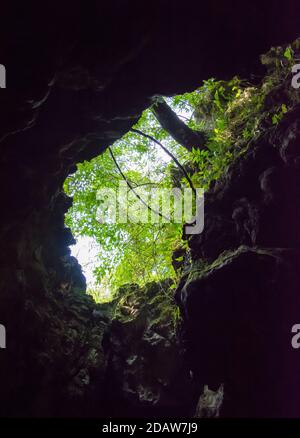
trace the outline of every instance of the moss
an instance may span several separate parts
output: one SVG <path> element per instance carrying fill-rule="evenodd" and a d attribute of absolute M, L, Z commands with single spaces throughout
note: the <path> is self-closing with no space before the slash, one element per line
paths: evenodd
<path fill-rule="evenodd" d="M 128 284 L 119 289 L 116 299 L 117 303 L 114 314 L 114 319 L 124 323 L 132 321 L 143 314 L 151 326 L 158 326 L 168 324 L 172 325 L 175 328 L 178 322 L 179 316 L 179 311 L 174 299 L 174 289 L 170 286 L 174 283 L 168 279 L 160 282 L 151 282 L 142 287 L 135 284 Z"/>
<path fill-rule="evenodd" d="M 269 52 L 261 56 L 261 61 L 268 71 L 259 84 L 252 84 L 240 78 L 235 77 L 229 81 L 218 81 L 211 79 L 204 81 L 204 85 L 193 93 L 183 95 L 195 109 L 194 114 L 196 122 L 193 128 L 203 131 L 208 139 L 205 145 L 207 150 L 194 150 L 193 157 L 194 170 L 193 182 L 200 187 L 208 188 L 212 181 L 218 180 L 232 163 L 248 150 L 250 142 L 256 139 L 268 129 L 276 129 L 277 125 L 290 110 L 300 101 L 299 94 L 291 87 L 292 67 L 300 57 L 300 38 L 288 46 L 272 48 Z"/>

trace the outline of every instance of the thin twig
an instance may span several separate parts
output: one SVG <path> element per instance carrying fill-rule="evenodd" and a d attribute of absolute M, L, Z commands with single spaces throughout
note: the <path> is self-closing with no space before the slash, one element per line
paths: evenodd
<path fill-rule="evenodd" d="M 159 141 L 152 136 L 148 134 L 144 133 L 144 132 L 134 128 L 131 128 L 131 131 L 151 140 L 161 147 L 173 160 L 182 171 L 184 174 L 196 198 L 196 195 L 197 197 L 196 191 L 190 178 L 188 174 L 184 168 L 173 154 Z"/>
<path fill-rule="evenodd" d="M 131 183 L 130 183 L 121 169 L 114 155 L 110 146 L 108 148 L 111 156 L 114 162 L 122 177 L 130 189 L 141 202 L 151 211 L 170 222 L 170 218 L 167 217 L 162 214 L 158 211 L 155 210 L 148 205 L 135 190 Z"/>

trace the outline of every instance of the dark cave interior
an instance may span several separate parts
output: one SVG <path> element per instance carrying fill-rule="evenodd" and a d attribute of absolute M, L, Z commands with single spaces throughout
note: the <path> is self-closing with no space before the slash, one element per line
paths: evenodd
<path fill-rule="evenodd" d="M 280 124 L 276 132 L 268 131 L 252 145 L 248 152 L 207 195 L 205 232 L 190 241 L 195 260 L 205 258 L 211 266 L 200 278 L 183 278 L 174 294 L 183 318 L 179 339 L 174 339 L 167 320 L 161 319 L 159 327 L 149 326 L 149 311 L 152 321 L 160 317 L 153 303 L 156 287 L 149 287 L 139 302 L 140 309 L 136 320 L 111 319 L 111 306 L 95 304 L 85 293 L 85 280 L 77 260 L 71 256 L 69 247 L 75 239 L 64 223 L 64 216 L 73 201 L 63 193 L 63 183 L 79 162 L 92 159 L 129 131 L 155 95 L 169 96 L 193 90 L 209 77 L 228 79 L 237 74 L 255 80 L 264 74 L 258 58 L 273 46 L 288 44 L 300 36 L 300 4 L 297 0 L 265 2 L 255 0 L 246 5 L 234 0 L 185 3 L 159 0 L 148 5 L 134 0 L 92 1 L 88 3 L 75 0 L 71 4 L 54 1 L 37 5 L 22 3 L 1 5 L 0 61 L 7 69 L 7 87 L 0 90 L 1 185 L 0 323 L 7 329 L 7 347 L 0 350 L 0 417 L 17 417 L 192 416 L 203 385 L 216 389 L 225 381 L 224 417 L 300 417 L 300 356 L 290 345 L 290 329 L 299 317 L 299 205 L 300 107 L 298 102 Z M 244 215 L 236 227 L 233 218 L 242 211 Z M 68 284 L 71 291 L 65 294 L 61 284 Z"/>

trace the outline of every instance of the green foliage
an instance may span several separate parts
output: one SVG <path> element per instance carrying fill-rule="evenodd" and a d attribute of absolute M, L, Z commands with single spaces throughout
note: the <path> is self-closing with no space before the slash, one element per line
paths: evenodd
<path fill-rule="evenodd" d="M 217 180 L 226 170 L 228 166 L 244 147 L 246 142 L 257 135 L 264 98 L 264 94 L 254 87 L 235 76 L 231 81 L 217 81 L 212 78 L 204 82 L 202 87 L 192 93 L 185 94 L 176 98 L 174 106 L 178 108 L 182 108 L 182 101 L 187 101 L 190 106 L 194 108 L 193 117 L 190 127 L 205 132 L 208 139 L 205 150 L 194 149 L 190 159 L 197 169 L 193 176 L 193 181 L 196 185 L 207 188 L 213 180 Z"/>
<path fill-rule="evenodd" d="M 207 189 L 213 180 L 218 180 L 232 162 L 247 150 L 249 142 L 259 136 L 263 130 L 270 126 L 277 125 L 297 101 L 297 94 L 291 89 L 290 84 L 291 67 L 299 55 L 300 43 L 299 39 L 289 46 L 273 48 L 266 54 L 261 57 L 262 62 L 268 69 L 268 73 L 259 85 L 255 86 L 237 77 L 229 81 L 218 81 L 213 78 L 203 82 L 203 86 L 193 92 L 178 96 L 173 101 L 173 107 L 178 110 L 189 108 L 193 108 L 193 118 L 188 122 L 191 128 L 205 132 L 208 138 L 206 144 L 207 150 L 193 150 L 190 160 L 197 170 L 193 176 L 193 182 L 197 185 Z"/>
<path fill-rule="evenodd" d="M 292 61 L 293 59 L 293 54 L 294 56 L 293 49 L 292 50 L 291 46 L 288 46 L 285 50 L 284 52 L 284 56 L 287 60 Z"/>
<path fill-rule="evenodd" d="M 286 105 L 284 104 L 282 104 L 278 112 L 273 114 L 272 117 L 272 121 L 273 125 L 275 125 L 279 123 L 282 119 L 285 113 L 288 111 Z"/>
<path fill-rule="evenodd" d="M 188 172 L 195 186 L 207 189 L 213 181 L 218 180 L 227 170 L 229 165 L 238 157 L 246 151 L 250 140 L 256 139 L 267 126 L 274 129 L 294 104 L 295 94 L 290 92 L 290 68 L 299 48 L 295 43 L 285 48 L 274 48 L 261 59 L 268 69 L 268 74 L 259 85 L 253 85 L 237 77 L 227 81 L 218 81 L 214 78 L 204 81 L 202 86 L 193 92 L 167 99 L 168 103 L 191 129 L 202 131 L 207 139 L 205 150 L 193 149 L 191 153 L 177 144 L 161 127 L 149 109 L 144 111 L 136 127 L 151 135 L 164 144 L 179 160 Z M 96 198 L 98 190 L 105 187 L 116 188 L 122 178 L 108 151 L 93 160 L 79 164 L 77 172 L 65 181 L 65 191 L 74 198 L 73 208 L 67 213 L 66 222 L 76 236 L 91 236 L 99 246 L 98 259 L 94 271 L 97 284 L 90 292 L 97 301 L 107 300 L 107 290 L 116 291 L 121 285 L 136 283 L 141 287 L 152 281 L 161 281 L 167 278 L 177 281 L 172 264 L 172 251 L 179 247 L 186 247 L 186 243 L 181 240 L 182 228 L 179 224 L 151 223 L 144 224 L 100 223 L 97 219 L 97 210 L 101 202 Z M 130 132 L 113 145 L 113 151 L 120 166 L 126 177 L 134 187 L 142 186 L 146 188 L 180 186 L 188 184 L 169 159 L 163 158 L 163 153 L 155 143 Z"/>
<path fill-rule="evenodd" d="M 97 195 L 98 190 L 102 188 L 117 188 L 122 178 L 108 151 L 90 161 L 79 164 L 77 172 L 69 177 L 65 183 L 65 190 L 73 199 L 73 206 L 66 218 L 66 223 L 72 230 L 75 237 L 86 236 L 93 237 L 99 246 L 98 262 L 95 267 L 94 274 L 97 284 L 88 290 L 98 302 L 104 300 L 107 295 L 107 288 L 114 292 L 123 284 L 135 282 L 142 286 L 151 281 L 157 281 L 164 278 L 176 278 L 172 263 L 172 251 L 180 243 L 182 231 L 180 224 L 165 223 L 157 216 L 157 223 L 100 223 L 97 219 L 97 211 L 100 205 Z M 168 188 L 172 185 L 170 170 L 171 166 L 170 162 L 162 160 L 162 152 L 148 140 L 130 132 L 114 145 L 113 150 L 119 164 L 126 177 L 135 188 L 142 187 L 146 193 L 154 187 Z M 137 126 L 142 128 L 147 132 L 155 133 L 155 137 L 160 140 L 164 140 L 167 136 L 149 110 L 144 112 Z M 139 202 L 133 194 L 131 204 Z M 173 145 L 173 152 L 179 149 L 178 145 Z M 168 141 L 168 147 L 172 149 L 172 141 Z"/>

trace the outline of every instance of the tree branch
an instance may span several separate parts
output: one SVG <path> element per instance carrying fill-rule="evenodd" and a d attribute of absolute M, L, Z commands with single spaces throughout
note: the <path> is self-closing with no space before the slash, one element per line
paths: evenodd
<path fill-rule="evenodd" d="M 156 98 L 155 99 L 151 109 L 154 115 L 164 130 L 168 132 L 174 139 L 178 143 L 190 151 L 194 148 L 199 149 L 205 149 L 204 143 L 206 139 L 204 134 L 200 132 L 195 131 L 188 127 L 177 115 L 166 102 L 162 97 Z"/>
<path fill-rule="evenodd" d="M 170 221 L 170 218 L 167 217 L 162 214 L 158 211 L 155 210 L 148 205 L 135 190 L 131 183 L 130 183 L 121 169 L 114 155 L 110 146 L 108 148 L 111 156 L 117 168 L 127 185 L 130 189 L 135 195 L 142 203 L 144 205 L 151 211 L 168 221 Z"/>
<path fill-rule="evenodd" d="M 131 128 L 131 131 L 147 138 L 159 145 L 173 160 L 182 171 L 184 174 L 196 198 L 196 195 L 197 197 L 196 191 L 190 178 L 188 174 L 184 168 L 173 154 L 159 141 L 152 136 L 145 133 L 137 129 Z"/>

